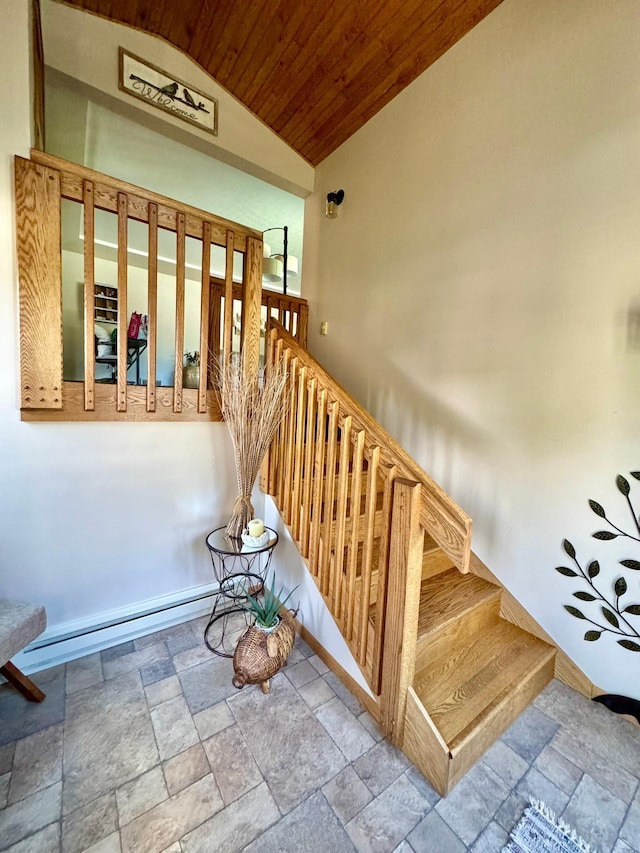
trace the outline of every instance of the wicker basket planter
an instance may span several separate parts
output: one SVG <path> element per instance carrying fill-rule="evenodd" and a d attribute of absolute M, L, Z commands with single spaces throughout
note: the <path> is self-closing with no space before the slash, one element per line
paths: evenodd
<path fill-rule="evenodd" d="M 295 623 L 291 612 L 284 607 L 280 613 L 280 620 L 274 628 L 266 629 L 256 624 L 251 625 L 238 641 L 233 658 L 234 675 L 232 682 L 235 687 L 240 689 L 247 684 L 260 684 L 263 693 L 268 693 L 270 689 L 269 681 L 286 663 L 295 639 Z"/>

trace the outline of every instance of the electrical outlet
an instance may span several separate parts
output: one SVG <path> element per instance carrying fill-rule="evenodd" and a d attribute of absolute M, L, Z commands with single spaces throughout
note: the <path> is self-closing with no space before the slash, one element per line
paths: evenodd
<path fill-rule="evenodd" d="M 324 336 L 328 335 L 328 323 L 327 321 L 323 321 L 320 325 L 320 335 L 324 335 Z"/>

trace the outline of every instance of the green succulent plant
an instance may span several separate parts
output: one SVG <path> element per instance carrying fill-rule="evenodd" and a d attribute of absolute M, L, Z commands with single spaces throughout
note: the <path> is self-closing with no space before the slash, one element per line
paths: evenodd
<path fill-rule="evenodd" d="M 265 628 L 271 628 L 276 624 L 280 611 L 291 597 L 297 588 L 297 585 L 283 600 L 281 597 L 284 591 L 283 585 L 276 594 L 275 589 L 276 578 L 274 573 L 272 579 L 271 588 L 264 586 L 262 601 L 257 597 L 247 595 L 246 600 L 240 604 L 247 612 L 254 617 L 257 624 Z"/>

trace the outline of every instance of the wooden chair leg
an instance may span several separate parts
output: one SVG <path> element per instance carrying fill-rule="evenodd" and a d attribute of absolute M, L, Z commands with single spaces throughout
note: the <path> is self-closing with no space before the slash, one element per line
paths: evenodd
<path fill-rule="evenodd" d="M 33 681 L 26 676 L 14 665 L 8 661 L 5 665 L 0 667 L 0 672 L 12 686 L 16 688 L 27 700 L 34 702 L 40 702 L 45 698 L 45 694 L 37 687 Z"/>

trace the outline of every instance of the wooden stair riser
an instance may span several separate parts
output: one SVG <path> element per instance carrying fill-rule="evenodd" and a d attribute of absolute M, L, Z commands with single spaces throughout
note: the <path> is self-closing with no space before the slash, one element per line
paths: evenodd
<path fill-rule="evenodd" d="M 423 566 L 422 577 L 425 579 L 441 574 L 453 568 L 452 560 L 438 547 L 436 546 L 425 552 L 423 556 Z"/>
<path fill-rule="evenodd" d="M 463 575 L 456 568 L 429 578 L 422 584 L 419 629 L 419 636 L 425 638 L 429 635 L 438 633 L 449 624 L 468 618 L 472 621 L 491 602 L 499 602 L 501 593 L 498 587 L 472 575 Z"/>
<path fill-rule="evenodd" d="M 485 603 L 473 613 L 473 619 L 462 619 L 451 622 L 439 629 L 418 637 L 416 667 L 416 679 L 420 678 L 423 670 L 429 669 L 442 654 L 449 654 L 452 647 L 463 644 L 472 637 L 490 630 L 499 618 L 500 603 L 499 598 Z"/>

